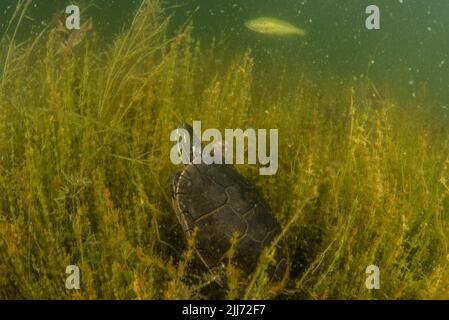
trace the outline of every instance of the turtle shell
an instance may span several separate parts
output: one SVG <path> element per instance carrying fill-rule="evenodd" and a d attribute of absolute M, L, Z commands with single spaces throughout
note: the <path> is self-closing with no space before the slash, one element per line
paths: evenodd
<path fill-rule="evenodd" d="M 181 172 L 177 174 L 172 182 L 172 196 L 173 206 L 187 238 L 191 238 L 193 230 L 197 228 L 195 240 L 195 248 L 203 263 L 210 269 L 217 268 L 226 262 L 226 254 L 231 246 L 232 236 L 237 235 L 237 241 L 234 247 L 233 261 L 239 269 L 248 274 L 254 271 L 258 263 L 259 256 L 263 248 L 269 245 L 280 232 L 281 227 L 259 194 L 231 165 L 207 164 L 190 164 Z"/>

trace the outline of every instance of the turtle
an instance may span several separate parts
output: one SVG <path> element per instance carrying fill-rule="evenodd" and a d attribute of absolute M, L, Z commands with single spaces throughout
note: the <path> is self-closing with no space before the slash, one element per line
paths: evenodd
<path fill-rule="evenodd" d="M 271 245 L 281 231 L 281 226 L 259 192 L 232 165 L 226 164 L 194 164 L 190 162 L 184 166 L 183 170 L 174 174 L 170 183 L 172 206 L 187 239 L 191 239 L 195 231 L 194 248 L 197 255 L 206 267 L 216 274 L 223 270 L 227 262 L 227 254 L 234 238 L 234 254 L 232 258 L 233 264 L 248 277 L 253 274 L 258 264 L 263 249 Z M 280 280 L 286 272 L 286 262 L 285 251 L 280 244 L 276 244 L 276 264 L 267 268 L 270 275 Z M 184 123 L 181 127 L 186 128 L 192 138 L 193 136 L 192 128 Z M 222 280 L 223 273 L 217 277 Z"/>

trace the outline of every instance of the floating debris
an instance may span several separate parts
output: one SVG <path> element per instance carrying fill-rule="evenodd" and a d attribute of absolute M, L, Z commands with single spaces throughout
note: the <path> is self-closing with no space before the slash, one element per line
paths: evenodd
<path fill-rule="evenodd" d="M 269 35 L 283 36 L 294 35 L 303 36 L 307 33 L 304 30 L 293 25 L 288 22 L 274 18 L 264 17 L 259 18 L 255 19 L 246 22 L 245 26 L 249 29 L 256 32 Z"/>

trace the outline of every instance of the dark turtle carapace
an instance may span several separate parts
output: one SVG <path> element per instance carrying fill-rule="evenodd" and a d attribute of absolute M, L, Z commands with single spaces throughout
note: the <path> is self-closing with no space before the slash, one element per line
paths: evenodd
<path fill-rule="evenodd" d="M 180 223 L 187 238 L 191 238 L 194 230 L 197 230 L 194 241 L 197 254 L 205 265 L 212 270 L 220 268 L 227 263 L 227 253 L 230 248 L 233 236 L 237 236 L 234 248 L 233 263 L 248 276 L 255 270 L 258 263 L 260 254 L 265 247 L 269 246 L 279 233 L 281 229 L 279 224 L 267 205 L 254 187 L 249 184 L 235 169 L 232 165 L 216 164 L 189 164 L 184 167 L 184 170 L 175 174 L 171 182 L 172 204 Z M 280 260 L 284 258 L 282 254 L 276 254 L 276 258 Z"/>

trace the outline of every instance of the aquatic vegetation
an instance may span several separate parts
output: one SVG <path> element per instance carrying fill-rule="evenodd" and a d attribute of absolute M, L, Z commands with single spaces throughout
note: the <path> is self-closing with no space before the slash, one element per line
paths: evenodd
<path fill-rule="evenodd" d="M 219 41 L 207 48 L 199 44 L 192 35 L 192 25 L 187 23 L 172 37 L 167 30 L 170 22 L 157 1 L 145 0 L 129 26 L 109 46 L 99 43 L 90 31 L 69 54 L 61 54 L 56 25 L 26 43 L 17 43 L 13 36 L 2 38 L 0 54 L 1 77 L 0 93 L 0 298 L 57 299 L 99 299 L 259 298 L 320 299 L 449 299 L 448 232 L 449 187 L 448 124 L 430 106 L 384 97 L 374 100 L 367 94 L 370 83 L 340 92 L 331 85 L 322 85 L 323 96 L 318 97 L 305 79 L 298 79 L 297 89 L 254 86 L 272 79 L 254 78 L 255 63 L 250 52 L 236 53 L 229 59 L 217 59 L 225 45 Z M 252 278 L 244 280 L 232 264 L 232 249 L 226 270 L 228 288 L 220 288 L 213 277 L 198 261 L 194 253 L 195 235 L 186 243 L 171 206 L 168 187 L 171 174 L 178 169 L 170 161 L 170 133 L 182 120 L 190 122 L 199 118 L 207 128 L 279 128 L 279 170 L 275 176 L 259 176 L 257 167 L 250 165 L 237 166 L 238 170 L 259 188 L 283 227 L 281 234 L 289 249 L 292 265 L 291 275 L 275 288 L 264 271 L 273 261 L 269 247 L 264 253 Z M 66 265 L 78 264 L 81 271 L 81 290 L 65 289 Z M 381 290 L 366 290 L 366 267 L 373 263 L 381 269 Z"/>

